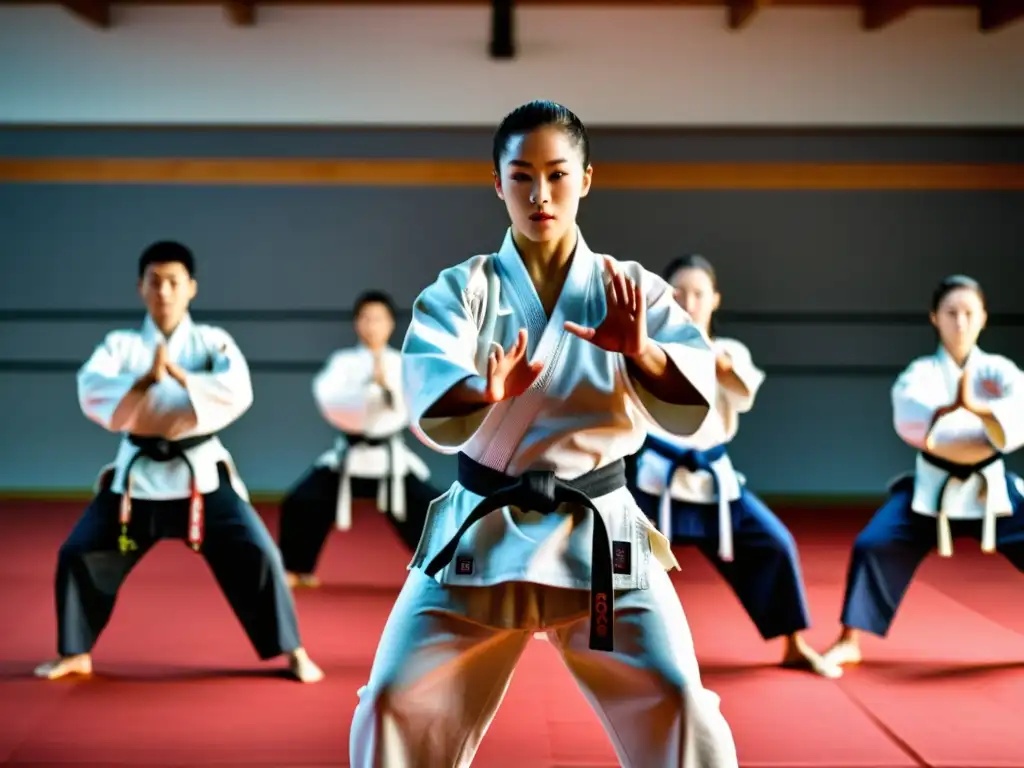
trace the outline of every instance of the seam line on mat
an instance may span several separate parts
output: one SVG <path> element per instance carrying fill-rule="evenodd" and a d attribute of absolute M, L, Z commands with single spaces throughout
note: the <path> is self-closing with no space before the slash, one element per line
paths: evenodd
<path fill-rule="evenodd" d="M 846 697 L 899 749 L 917 764 L 918 768 L 935 768 L 927 761 L 904 739 L 874 713 L 864 703 L 841 684 L 839 684 L 839 688 Z"/>

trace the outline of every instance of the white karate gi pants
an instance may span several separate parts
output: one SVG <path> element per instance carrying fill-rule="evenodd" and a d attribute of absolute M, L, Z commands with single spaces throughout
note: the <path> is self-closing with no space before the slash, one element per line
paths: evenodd
<path fill-rule="evenodd" d="M 517 582 L 487 587 L 445 587 L 418 569 L 412 570 L 383 631 L 368 683 L 360 692 L 350 735 L 351 768 L 462 768 L 469 766 L 506 692 L 518 660 L 535 631 L 545 631 L 599 717 L 622 765 L 628 768 L 739 768 L 732 733 L 719 708 L 719 697 L 702 686 L 688 623 L 667 572 L 654 563 L 648 577 L 649 589 L 618 592 L 614 604 L 615 652 L 592 651 L 589 644 L 588 592 Z"/>

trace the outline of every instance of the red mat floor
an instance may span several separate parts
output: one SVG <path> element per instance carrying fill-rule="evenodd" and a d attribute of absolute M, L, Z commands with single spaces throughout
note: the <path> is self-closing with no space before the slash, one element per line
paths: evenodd
<path fill-rule="evenodd" d="M 96 649 L 94 679 L 48 683 L 31 678 L 32 666 L 53 654 L 52 578 L 57 548 L 79 513 L 75 504 L 0 503 L 0 593 L 4 618 L 0 636 L 0 764 L 23 766 L 346 766 L 348 730 L 359 686 L 365 681 L 379 634 L 404 575 L 406 556 L 376 512 L 358 509 L 354 531 L 330 539 L 321 571 L 327 587 L 297 594 L 304 643 L 328 675 L 324 683 L 304 687 L 281 676 L 281 663 L 258 663 L 203 563 L 182 544 L 161 543 L 129 577 L 110 626 Z M 708 686 L 719 693 L 736 737 L 742 766 L 753 768 L 1024 768 L 1024 579 L 999 557 L 984 556 L 965 540 L 951 562 L 933 557 L 924 564 L 888 641 L 865 641 L 869 661 L 836 683 L 775 667 L 780 645 L 761 641 L 728 589 L 693 550 L 679 551 L 684 570 L 674 576 L 689 617 Z M 597 721 L 548 643 L 534 642 L 528 650 L 475 763 L 482 768 L 606 768 L 617 764 Z M 833 512 L 787 516 L 800 545 L 815 625 L 807 637 L 820 648 L 834 638 L 848 551 L 863 514 Z M 265 510 L 272 530 L 277 530 L 272 510 Z"/>

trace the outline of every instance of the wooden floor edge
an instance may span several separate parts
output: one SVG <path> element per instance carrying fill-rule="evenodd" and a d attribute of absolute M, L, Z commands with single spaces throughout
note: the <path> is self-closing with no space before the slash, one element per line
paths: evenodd
<path fill-rule="evenodd" d="M 482 187 L 492 185 L 491 166 L 485 161 L 445 159 L 189 158 L 0 158 L 0 183 L 37 184 L 87 184 L 401 187 Z M 595 164 L 595 183 L 601 189 L 642 190 L 1024 190 L 1024 163 L 846 163 L 772 162 L 725 163 L 609 162 Z"/>

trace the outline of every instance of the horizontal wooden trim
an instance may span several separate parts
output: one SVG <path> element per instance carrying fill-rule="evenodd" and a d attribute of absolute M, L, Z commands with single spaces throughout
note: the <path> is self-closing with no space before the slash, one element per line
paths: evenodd
<path fill-rule="evenodd" d="M 843 125 L 807 123 L 753 125 L 721 123 L 666 125 L 661 123 L 601 124 L 586 122 L 592 139 L 608 136 L 641 134 L 689 139 L 696 138 L 828 138 L 861 139 L 895 138 L 910 139 L 933 138 L 964 139 L 987 139 L 1024 138 L 1024 127 L 994 125 L 907 123 L 898 124 L 870 123 Z M 414 125 L 365 122 L 350 124 L 287 122 L 251 122 L 243 123 L 221 122 L 192 123 L 119 121 L 115 122 L 26 122 L 0 123 L 0 134 L 81 132 L 104 133 L 128 131 L 156 134 L 195 134 L 225 132 L 243 135 L 252 133 L 313 134 L 331 134 L 343 137 L 349 134 L 378 133 L 413 135 L 436 132 L 458 136 L 469 135 L 491 137 L 495 127 L 494 123 L 474 124 L 418 123 Z"/>
<path fill-rule="evenodd" d="M 838 364 L 765 364 L 761 366 L 766 374 L 773 377 L 806 378 L 891 378 L 897 376 L 906 365 L 866 364 Z M 49 374 L 72 375 L 80 370 L 84 361 L 52 359 L 0 359 L 0 374 Z M 323 360 L 248 360 L 248 369 L 254 373 L 288 374 L 312 377 L 323 369 Z"/>
<path fill-rule="evenodd" d="M 485 161 L 406 159 L 331 159 L 45 158 L 0 158 L 0 183 L 99 184 L 343 186 L 382 187 L 478 187 L 491 185 L 491 165 Z M 601 189 L 648 190 L 1024 190 L 1024 164 L 789 163 L 665 163 L 613 162 L 595 165 L 595 184 Z"/>

